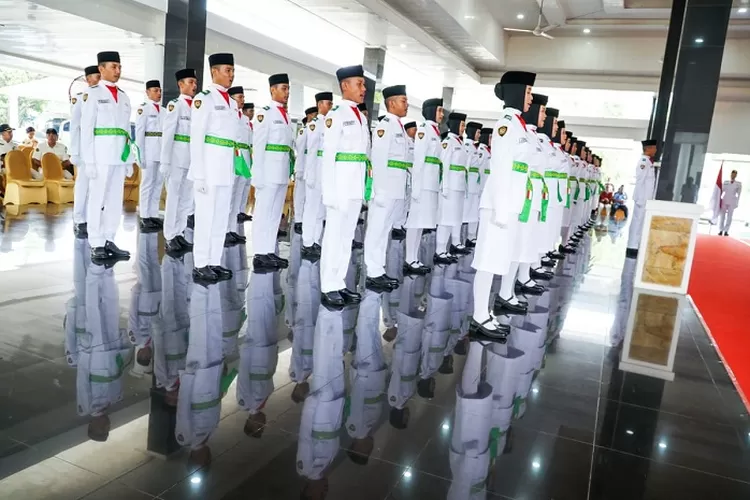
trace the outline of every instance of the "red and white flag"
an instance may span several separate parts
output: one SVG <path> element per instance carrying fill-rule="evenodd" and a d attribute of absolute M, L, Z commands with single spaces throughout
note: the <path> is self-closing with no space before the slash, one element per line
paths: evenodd
<path fill-rule="evenodd" d="M 710 202 L 710 207 L 712 211 L 711 222 L 713 225 L 717 224 L 721 209 L 722 201 L 721 202 L 722 194 L 722 187 L 723 183 L 722 178 L 723 162 L 722 162 L 717 178 L 715 185 L 714 185 Z"/>

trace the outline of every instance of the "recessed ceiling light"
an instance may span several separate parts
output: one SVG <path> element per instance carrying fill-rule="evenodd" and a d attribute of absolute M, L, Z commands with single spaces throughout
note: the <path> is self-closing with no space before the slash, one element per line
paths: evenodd
<path fill-rule="evenodd" d="M 626 429 L 626 434 L 630 435 L 634 435 L 634 431 L 628 429 L 627 431 Z"/>
<path fill-rule="evenodd" d="M 658 443 L 658 447 L 661 449 L 665 449 L 667 448 L 667 444 L 664 442 L 662 441 Z"/>
<path fill-rule="evenodd" d="M 201 478 L 197 476 L 193 476 L 192 478 L 191 476 L 190 482 L 193 484 L 200 484 L 201 482 Z"/>
<path fill-rule="evenodd" d="M 524 17 L 525 17 L 523 13 L 518 13 L 516 17 L 520 20 L 524 19 Z"/>
<path fill-rule="evenodd" d="M 532 468 L 535 469 L 539 469 L 541 466 L 540 462 L 537 460 L 536 460 L 532 462 Z"/>
<path fill-rule="evenodd" d="M 704 42 L 704 39 L 700 37 L 698 38 L 696 38 L 695 41 L 696 43 L 701 44 Z"/>
<path fill-rule="evenodd" d="M 404 49 L 408 47 L 407 46 L 406 44 L 400 44 L 400 48 Z"/>
<path fill-rule="evenodd" d="M 588 28 L 584 28 L 583 31 L 584 34 L 588 34 L 592 31 Z"/>
<path fill-rule="evenodd" d="M 475 19 L 475 16 L 471 15 L 466 15 L 465 14 L 464 19 L 471 20 Z"/>
<path fill-rule="evenodd" d="M 743 7 L 738 10 L 738 13 L 743 14 L 747 13 L 748 12 L 748 8 Z"/>

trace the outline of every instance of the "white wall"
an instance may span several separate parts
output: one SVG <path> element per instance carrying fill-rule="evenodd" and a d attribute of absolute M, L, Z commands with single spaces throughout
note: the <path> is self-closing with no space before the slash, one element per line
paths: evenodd
<path fill-rule="evenodd" d="M 750 141 L 747 134 L 748 126 L 750 122 L 750 102 L 736 102 L 716 101 L 708 148 L 708 152 L 715 154 L 741 154 L 750 155 Z"/>

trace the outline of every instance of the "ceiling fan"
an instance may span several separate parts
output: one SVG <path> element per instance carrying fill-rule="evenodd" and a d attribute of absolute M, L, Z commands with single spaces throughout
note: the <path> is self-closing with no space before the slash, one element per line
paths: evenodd
<path fill-rule="evenodd" d="M 544 27 L 542 26 L 543 16 L 543 12 L 544 0 L 542 0 L 540 5 L 540 9 L 539 13 L 538 22 L 536 26 L 533 30 L 523 29 L 508 28 L 504 28 L 505 31 L 513 32 L 517 32 L 530 33 L 538 37 L 543 37 L 551 40 L 555 38 L 547 33 L 560 25 L 552 24 Z"/>

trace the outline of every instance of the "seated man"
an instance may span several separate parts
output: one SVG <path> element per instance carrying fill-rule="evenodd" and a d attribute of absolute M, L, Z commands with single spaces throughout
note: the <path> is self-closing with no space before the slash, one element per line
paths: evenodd
<path fill-rule="evenodd" d="M 624 185 L 621 185 L 618 190 L 613 196 L 613 208 L 610 216 L 614 216 L 614 215 L 618 209 L 622 209 L 626 219 L 628 216 L 628 208 L 625 203 L 626 203 L 628 197 L 624 192 Z"/>
<path fill-rule="evenodd" d="M 1 124 L 0 127 L 0 193 L 4 193 L 5 183 L 5 171 L 4 160 L 5 156 L 8 152 L 16 149 L 18 145 L 17 143 L 13 141 L 13 129 L 7 124 Z"/>
<path fill-rule="evenodd" d="M 32 156 L 32 165 L 33 163 L 32 176 L 35 180 L 43 178 L 41 161 L 44 154 L 49 153 L 53 153 L 58 156 L 64 169 L 63 174 L 64 179 L 69 180 L 73 178 L 73 166 L 70 162 L 68 151 L 66 146 L 58 141 L 58 135 L 56 129 L 50 127 L 46 132 L 47 141 L 39 143 Z"/>
<path fill-rule="evenodd" d="M 26 128 L 27 137 L 23 140 L 22 145 L 24 146 L 36 148 L 38 144 L 38 140 L 35 137 L 35 128 L 30 126 Z"/>

